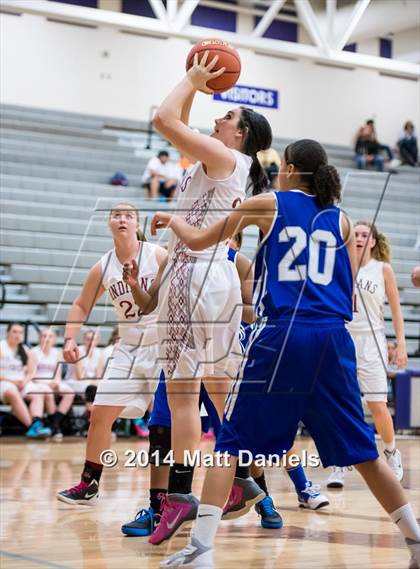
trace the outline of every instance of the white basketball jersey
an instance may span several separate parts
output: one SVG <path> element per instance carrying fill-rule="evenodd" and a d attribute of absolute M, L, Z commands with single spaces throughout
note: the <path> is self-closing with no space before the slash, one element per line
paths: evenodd
<path fill-rule="evenodd" d="M 112 355 L 115 345 L 113 344 L 111 344 L 102 349 L 102 354 L 105 365 L 108 360 Z"/>
<path fill-rule="evenodd" d="M 384 332 L 385 327 L 383 311 L 386 298 L 384 277 L 383 270 L 383 263 L 372 258 L 368 263 L 360 268 L 356 277 L 355 296 L 353 306 L 353 320 L 346 325 L 351 333 Z"/>
<path fill-rule="evenodd" d="M 119 335 L 123 343 L 138 346 L 141 340 L 141 345 L 149 345 L 157 342 L 157 332 L 156 328 L 157 314 L 154 312 L 148 315 L 139 315 L 139 310 L 135 303 L 130 287 L 122 279 L 123 268 L 113 248 L 101 258 L 102 272 L 102 282 L 114 307 L 117 316 L 119 328 Z M 139 268 L 138 280 L 141 288 L 146 291 L 151 285 L 156 277 L 159 267 L 156 257 L 156 245 L 145 242 L 141 242 L 137 261 Z"/>
<path fill-rule="evenodd" d="M 24 378 L 24 367 L 21 359 L 16 352 L 11 349 L 6 340 L 2 340 L 0 343 L 0 376 L 5 379 L 12 381 L 20 380 Z"/>
<path fill-rule="evenodd" d="M 177 192 L 177 205 L 176 210 L 177 214 L 183 216 L 190 225 L 199 228 L 207 228 L 226 216 L 245 199 L 246 184 L 252 159 L 248 156 L 236 150 L 231 149 L 236 161 L 235 169 L 229 177 L 223 180 L 217 180 L 207 177 L 201 162 L 196 163 L 190 172 L 186 173 Z M 176 256 L 181 251 L 191 256 L 207 260 L 209 259 L 222 260 L 226 259 L 228 247 L 226 243 L 221 243 L 201 251 L 191 251 L 171 232 L 168 249 L 170 257 Z"/>
<path fill-rule="evenodd" d="M 41 380 L 48 380 L 52 381 L 55 375 L 58 363 L 61 358 L 61 354 L 59 349 L 54 347 L 50 349 L 49 355 L 42 351 L 40 346 L 37 346 L 32 349 L 33 354 L 35 355 L 36 361 L 36 369 L 34 379 Z"/>
<path fill-rule="evenodd" d="M 80 346 L 79 351 L 81 359 L 80 364 L 81 362 L 82 369 L 83 379 L 92 379 L 97 378 L 97 368 L 100 360 L 101 354 L 101 349 L 96 347 L 92 350 L 90 350 L 89 356 L 85 358 L 86 354 L 86 350 L 84 346 Z"/>

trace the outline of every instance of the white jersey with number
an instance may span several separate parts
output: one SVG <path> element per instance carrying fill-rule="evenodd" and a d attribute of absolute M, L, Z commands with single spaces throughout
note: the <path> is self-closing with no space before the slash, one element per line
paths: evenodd
<path fill-rule="evenodd" d="M 157 342 L 156 322 L 157 318 L 156 313 L 139 316 L 139 310 L 135 302 L 130 288 L 122 279 L 123 267 L 117 256 L 114 248 L 101 258 L 102 274 L 102 284 L 107 292 L 116 312 L 119 328 L 119 335 L 123 343 L 135 346 L 140 344 L 147 345 Z M 145 291 L 150 287 L 157 275 L 159 267 L 156 257 L 157 246 L 147 242 L 140 242 L 139 251 L 137 261 L 139 269 L 138 281 L 141 288 Z"/>
<path fill-rule="evenodd" d="M 24 367 L 21 358 L 17 355 L 17 351 L 12 350 L 6 340 L 2 340 L 0 343 L 0 376 L 4 379 L 11 381 L 23 380 L 24 376 Z"/>
<path fill-rule="evenodd" d="M 61 359 L 61 351 L 57 348 L 54 347 L 50 349 L 49 353 L 47 354 L 43 352 L 40 346 L 35 346 L 32 350 L 36 360 L 36 369 L 34 379 L 41 380 L 46 380 L 53 381 L 57 368 L 58 363 Z"/>
<path fill-rule="evenodd" d="M 383 269 L 384 263 L 371 258 L 371 260 L 359 269 L 356 279 L 355 294 L 353 310 L 353 320 L 347 326 L 351 334 L 378 332 L 384 332 L 385 328 L 384 319 L 384 306 L 386 298 L 384 275 Z"/>
<path fill-rule="evenodd" d="M 198 228 L 207 228 L 226 216 L 245 199 L 246 185 L 252 160 L 250 157 L 236 150 L 231 149 L 236 161 L 234 170 L 231 175 L 224 179 L 218 180 L 210 178 L 205 172 L 201 162 L 196 163 L 190 172 L 186 173 L 177 192 L 177 214 L 182 215 L 189 224 Z M 170 258 L 175 256 L 181 251 L 190 256 L 206 260 L 210 259 L 219 260 L 226 259 L 228 247 L 226 243 L 221 243 L 201 251 L 191 251 L 171 232 L 168 249 Z"/>

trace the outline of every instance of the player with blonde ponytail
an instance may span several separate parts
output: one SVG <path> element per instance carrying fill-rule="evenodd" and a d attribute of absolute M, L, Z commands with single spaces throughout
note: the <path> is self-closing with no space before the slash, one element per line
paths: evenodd
<path fill-rule="evenodd" d="M 401 369 L 407 365 L 407 356 L 404 332 L 404 324 L 395 274 L 390 263 L 391 254 L 389 242 L 386 236 L 378 231 L 374 224 L 364 221 L 358 221 L 355 225 L 355 232 L 358 261 L 358 269 L 353 309 L 353 320 L 347 325 L 355 343 L 357 358 L 357 370 L 360 387 L 372 415 L 376 429 L 383 441 L 385 457 L 399 481 L 403 476 L 403 471 L 400 452 L 395 446 L 395 434 L 391 415 L 387 406 L 387 370 L 388 360 L 384 319 L 384 303 L 388 300 L 392 316 L 392 320 L 397 342 L 396 354 L 394 363 Z M 344 486 L 343 469 L 335 467 L 327 482 L 327 487 L 340 487 Z"/>

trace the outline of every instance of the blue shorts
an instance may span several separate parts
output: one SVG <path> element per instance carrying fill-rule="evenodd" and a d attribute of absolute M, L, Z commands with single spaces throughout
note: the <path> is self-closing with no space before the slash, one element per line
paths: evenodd
<path fill-rule="evenodd" d="M 244 361 L 226 402 L 224 421 L 216 443 L 216 450 L 238 456 L 240 450 L 248 450 L 254 455 L 282 454 L 292 447 L 300 420 L 304 423 L 314 440 L 324 467 L 332 465 L 347 466 L 378 458 L 373 430 L 365 423 L 356 373 L 356 361 L 354 344 L 342 322 L 299 322 L 290 327 L 287 321 L 267 321 L 254 325 Z"/>
<path fill-rule="evenodd" d="M 150 426 L 162 426 L 171 428 L 171 418 L 170 409 L 168 404 L 167 397 L 165 378 L 163 371 L 162 370 L 159 380 L 159 384 L 154 397 L 154 404 L 148 424 Z M 201 384 L 199 406 L 204 405 L 208 415 L 207 417 L 202 417 L 202 431 L 207 432 L 211 426 L 216 434 L 217 435 L 220 430 L 221 424 L 217 411 L 212 402 L 203 384 Z"/>

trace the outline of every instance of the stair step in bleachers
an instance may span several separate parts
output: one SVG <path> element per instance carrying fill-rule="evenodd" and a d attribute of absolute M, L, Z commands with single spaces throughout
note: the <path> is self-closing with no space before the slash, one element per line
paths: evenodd
<path fill-rule="evenodd" d="M 82 169 L 76 169 L 60 167 L 61 168 L 53 168 L 49 166 L 33 164 L 23 164 L 7 162 L 1 163 L 1 173 L 8 174 L 12 174 L 25 176 L 44 177 L 48 177 L 53 179 L 78 181 L 79 183 L 89 182 L 106 184 L 111 176 L 113 175 L 115 170 L 111 169 L 104 171 L 86 171 Z M 141 183 L 141 175 L 131 175 L 129 179 L 130 185 L 140 187 Z"/>
<path fill-rule="evenodd" d="M 50 249 L 53 244 L 55 248 L 74 252 L 78 250 L 81 244 L 81 240 L 80 236 L 70 235 L 64 235 L 55 233 L 12 230 L 2 230 L 0 237 L 0 242 L 2 246 L 12 246 L 25 248 L 30 246 L 41 249 Z M 96 237 L 87 238 L 83 242 L 83 251 L 102 254 L 112 248 L 113 244 L 111 236 L 102 238 Z"/>
<path fill-rule="evenodd" d="M 111 151 L 114 149 L 118 152 L 131 154 L 133 150 L 132 146 L 125 146 L 117 141 L 108 137 L 101 139 L 85 137 L 76 138 L 67 136 L 64 134 L 41 132 L 43 131 L 35 132 L 31 130 L 19 129 L 20 130 L 3 128 L 2 131 L 2 140 L 11 140 L 19 142 L 29 142 L 39 144 L 47 143 L 52 144 L 62 145 L 70 149 L 75 148 L 87 148 L 90 150 L 96 150 Z"/>
<path fill-rule="evenodd" d="M 61 193 L 72 195 L 87 195 L 99 197 L 110 196 L 110 197 L 129 196 L 138 196 L 143 194 L 141 189 L 133 187 L 117 187 L 113 186 L 108 183 L 93 183 L 85 182 L 82 186 L 79 182 L 70 180 L 57 180 L 46 178 L 10 175 L 2 174 L 0 178 L 1 187 L 8 188 L 16 188 L 31 191 L 41 191 Z"/>
<path fill-rule="evenodd" d="M 69 272 L 68 268 L 38 266 L 15 263 L 13 263 L 10 268 L 10 274 L 14 282 L 42 283 L 60 286 L 63 286 L 68 283 L 74 285 L 81 286 L 84 282 L 88 271 L 85 269 L 76 268 Z"/>
<path fill-rule="evenodd" d="M 139 172 L 143 172 L 145 165 L 145 161 L 135 157 L 134 154 L 124 159 L 117 157 L 109 157 L 108 159 L 99 157 L 80 157 L 62 154 L 54 154 L 42 152 L 31 152 L 23 151 L 19 152 L 2 149 L 0 152 L 0 160 L 4 163 L 10 162 L 18 164 L 47 166 L 53 168 L 74 169 L 103 172 L 111 174 L 120 169 L 125 172 L 129 180 L 133 175 L 138 176 Z"/>
<path fill-rule="evenodd" d="M 133 159 L 136 154 L 136 149 L 132 147 L 126 147 L 122 146 L 115 148 L 115 145 L 107 149 L 88 149 L 84 147 L 75 146 L 61 145 L 56 142 L 49 142 L 41 143 L 38 141 L 14 140 L 2 135 L 2 149 L 13 156 L 17 155 L 21 152 L 25 153 L 40 154 L 44 156 L 58 157 L 67 155 L 72 158 L 88 160 L 101 159 L 99 160 L 110 159 L 121 161 L 124 163 Z"/>

